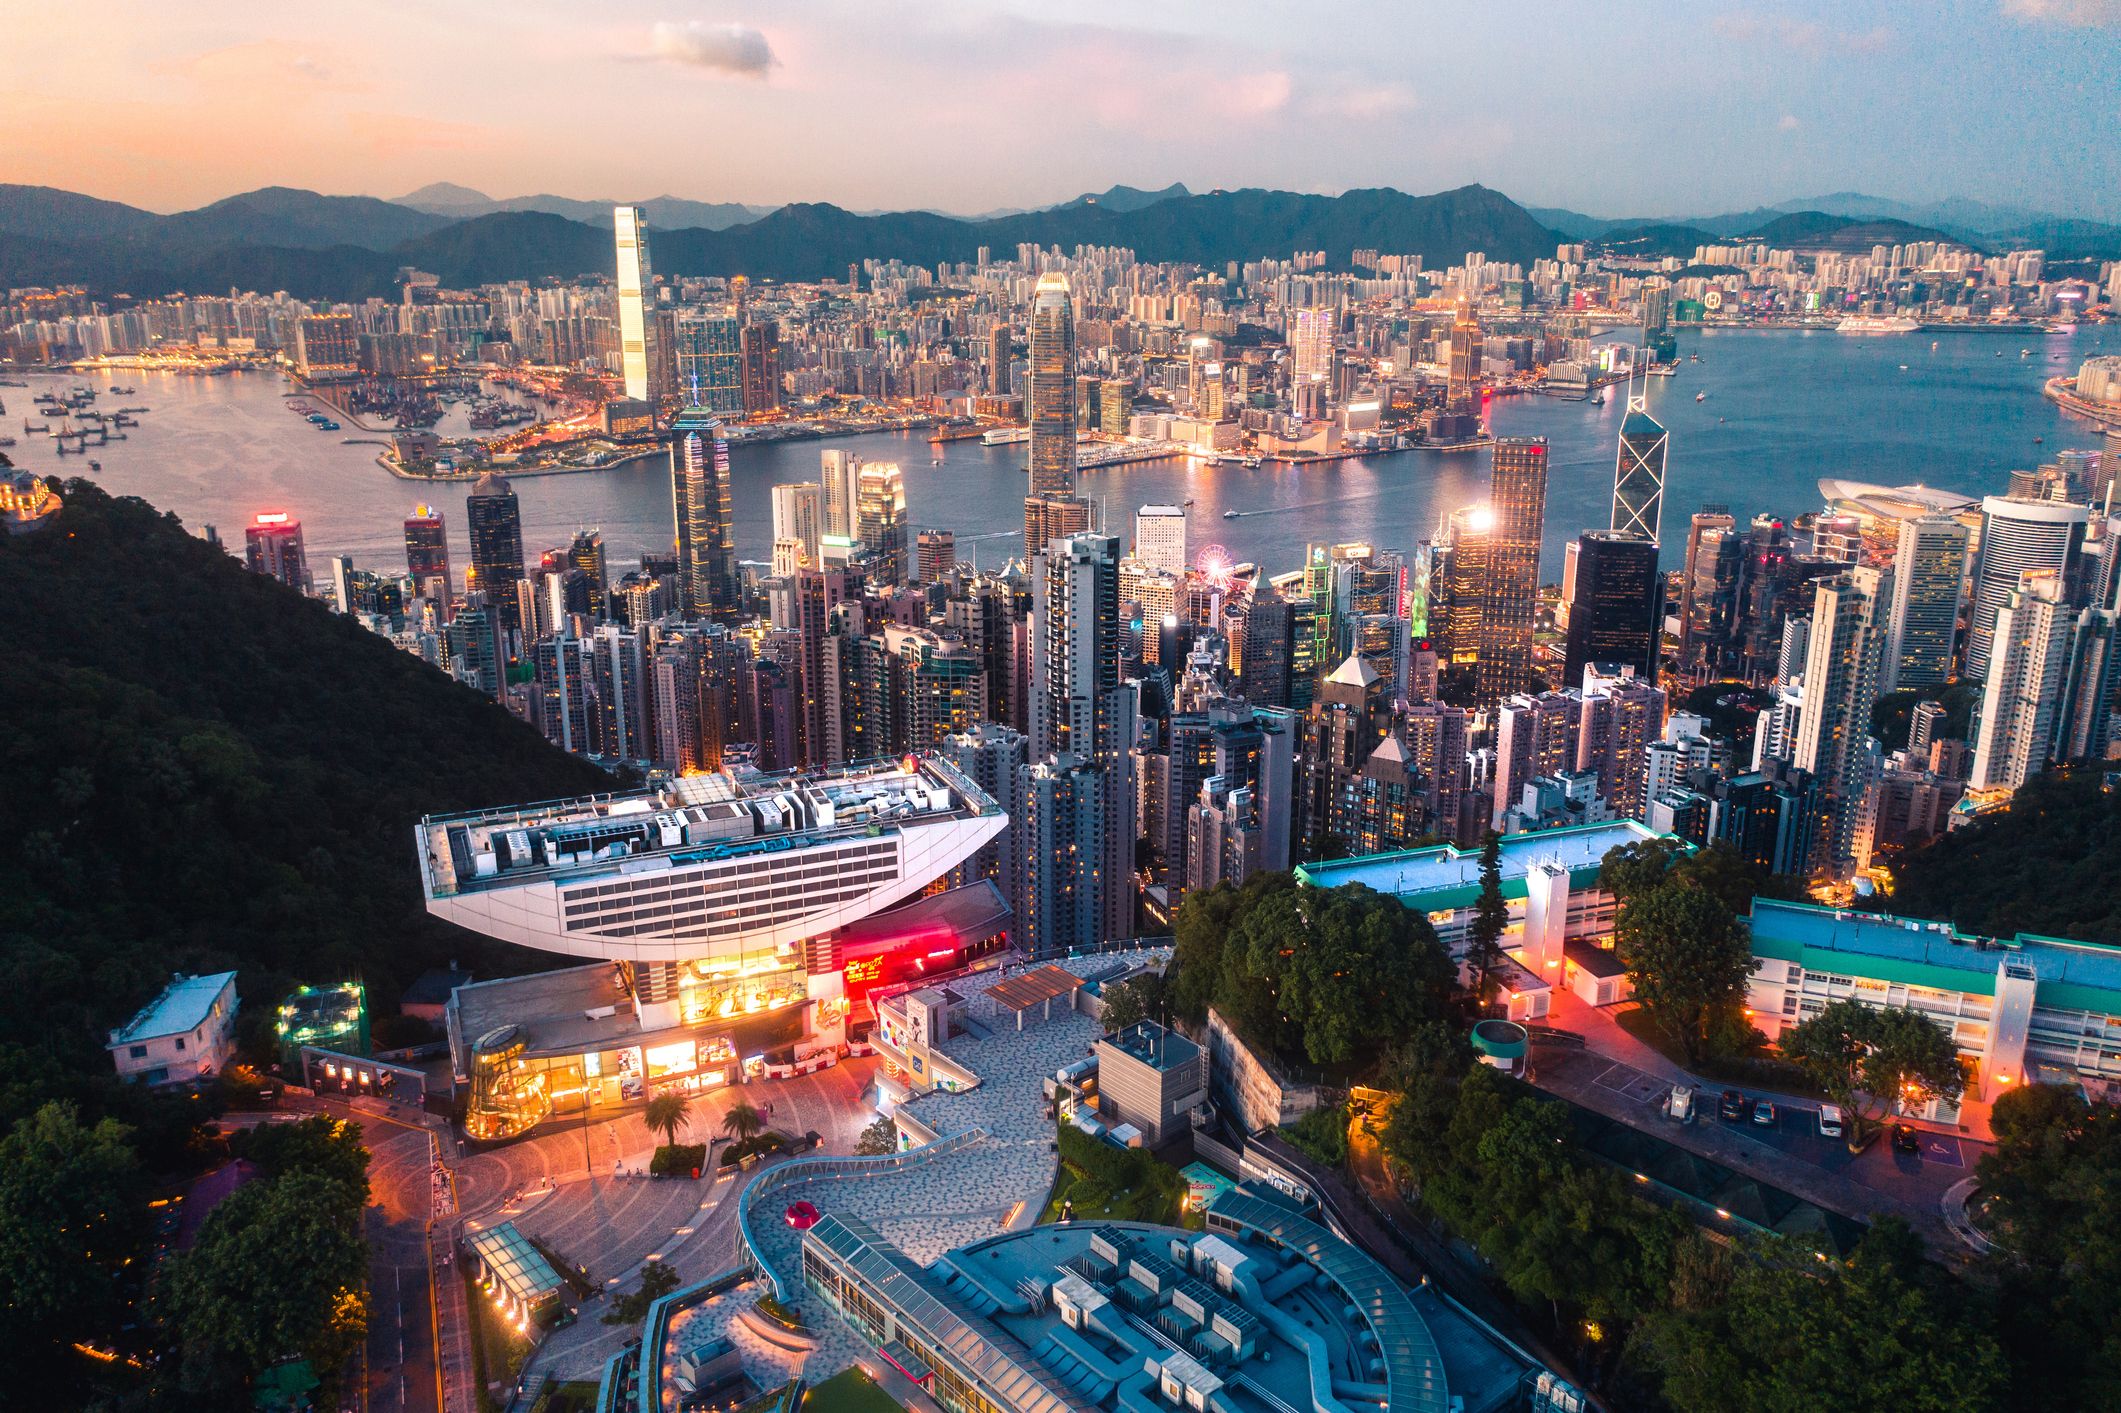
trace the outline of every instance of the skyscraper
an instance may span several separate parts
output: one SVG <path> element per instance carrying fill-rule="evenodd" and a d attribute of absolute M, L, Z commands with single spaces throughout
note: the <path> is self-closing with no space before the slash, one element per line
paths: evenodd
<path fill-rule="evenodd" d="M 1622 531 L 1590 531 L 1579 537 L 1568 607 L 1563 686 L 1575 686 L 1581 681 L 1584 667 L 1596 663 L 1630 667 L 1645 684 L 1654 682 L 1657 674 L 1662 615 L 1663 579 L 1658 570 L 1658 545 L 1653 541 Z"/>
<path fill-rule="evenodd" d="M 1876 699 L 1887 630 L 1885 615 L 1892 590 L 1892 571 L 1863 566 L 1815 585 L 1794 765 L 1818 778 L 1823 792 L 1824 827 L 1820 832 L 1818 866 L 1834 869 L 1856 856 L 1858 830 L 1871 782 L 1867 773 L 1870 712 Z"/>
<path fill-rule="evenodd" d="M 1889 639 L 1881 690 L 1942 688 L 1950 679 L 1957 622 L 1962 600 L 1969 537 L 1967 525 L 1945 516 L 1926 516 L 1899 521 Z"/>
<path fill-rule="evenodd" d="M 1031 429 L 1030 495 L 1049 497 L 1074 495 L 1076 485 L 1076 386 L 1074 372 L 1074 335 L 1070 286 L 1064 274 L 1049 271 L 1038 279 L 1032 302 L 1027 410 Z"/>
<path fill-rule="evenodd" d="M 608 573 L 603 536 L 600 529 L 593 528 L 576 531 L 565 556 L 573 569 L 581 575 L 586 597 L 587 611 L 592 618 L 600 621 L 610 617 Z"/>
<path fill-rule="evenodd" d="M 718 420 L 699 407 L 686 407 L 674 422 L 670 454 L 680 609 L 686 616 L 734 625 L 740 612 L 730 520 L 730 496 L 727 443 L 720 437 Z"/>
<path fill-rule="evenodd" d="M 917 533 L 915 569 L 917 582 L 923 585 L 942 583 L 950 577 L 956 563 L 954 531 L 946 529 L 924 529 Z"/>
<path fill-rule="evenodd" d="M 627 397 L 652 402 L 660 393 L 661 350 L 657 346 L 655 326 L 647 304 L 653 285 L 645 213 L 638 207 L 621 205 L 614 208 L 622 373 Z"/>
<path fill-rule="evenodd" d="M 1294 383 L 1323 383 L 1331 377 L 1333 359 L 1335 311 L 1329 309 L 1299 308 L 1292 313 L 1288 335 L 1291 358 L 1291 376 Z"/>
<path fill-rule="evenodd" d="M 1720 508 L 1707 508 L 1691 516 L 1681 588 L 1679 661 L 1683 670 L 1709 675 L 1720 665 L 1731 632 L 1742 551 L 1734 517 Z"/>
<path fill-rule="evenodd" d="M 408 572 L 416 588 L 424 593 L 431 581 L 439 579 L 442 586 L 442 596 L 446 601 L 451 587 L 451 575 L 444 518 L 438 509 L 422 504 L 403 523 Z"/>
<path fill-rule="evenodd" d="M 839 449 L 826 449 L 821 454 L 822 517 L 820 523 L 823 534 L 852 539 L 855 533 L 855 522 L 860 463 L 859 456 Z"/>
<path fill-rule="evenodd" d="M 734 318 L 687 314 L 675 320 L 675 358 L 679 397 L 690 407 L 702 408 L 720 417 L 739 417 L 747 410 L 740 326 Z"/>
<path fill-rule="evenodd" d="M 1482 364 L 1483 342 L 1480 326 L 1466 307 L 1461 305 L 1450 335 L 1446 411 L 1453 414 L 1473 414 L 1476 410 L 1476 387 Z"/>
<path fill-rule="evenodd" d="M 311 586 L 300 522 L 285 512 L 264 512 L 256 515 L 252 524 L 246 527 L 245 561 L 251 571 L 273 578 L 301 593 L 307 593 Z"/>
<path fill-rule="evenodd" d="M 1991 496 L 1983 500 L 1983 521 L 1966 650 L 1964 676 L 1984 680 L 1988 674 L 1997 617 L 2028 573 L 2058 572 L 2067 580 L 2083 540 L 2090 513 L 2088 507 L 2064 502 Z"/>
<path fill-rule="evenodd" d="M 1089 502 L 1074 495 L 1048 497 L 1033 495 L 1025 499 L 1025 553 L 1027 558 L 1044 552 L 1051 541 L 1090 530 Z"/>
<path fill-rule="evenodd" d="M 1635 535 L 1654 544 L 1660 541 L 1662 504 L 1669 436 L 1665 428 L 1647 413 L 1646 394 L 1630 395 L 1619 438 L 1610 523 L 1612 531 Z"/>
<path fill-rule="evenodd" d="M 776 483 L 771 492 L 773 538 L 776 544 L 785 540 L 797 543 L 811 564 L 819 563 L 819 541 L 823 527 L 820 483 Z"/>
<path fill-rule="evenodd" d="M 778 410 L 781 400 L 779 337 L 778 324 L 768 321 L 747 324 L 742 329 L 740 339 L 742 359 L 742 410 L 746 415 L 757 416 Z"/>
<path fill-rule="evenodd" d="M 907 566 L 907 505 L 901 469 L 896 463 L 873 462 L 860 465 L 857 488 L 855 537 L 860 548 L 868 579 L 879 584 L 895 585 L 905 581 Z"/>
<path fill-rule="evenodd" d="M 467 497 L 466 508 L 472 559 L 466 588 L 484 593 L 500 625 L 513 629 L 520 624 L 516 586 L 524 577 L 520 508 L 516 495 L 505 478 L 491 471 L 481 476 Z"/>
<path fill-rule="evenodd" d="M 1529 687 L 1532 679 L 1532 646 L 1547 477 L 1547 445 L 1543 438 L 1499 440 L 1493 449 L 1490 506 L 1495 521 L 1490 532 L 1477 638 L 1476 701 L 1489 705 Z"/>
<path fill-rule="evenodd" d="M 1974 744 L 1974 760 L 1969 782 L 1971 788 L 2015 790 L 2044 768 L 2057 752 L 2058 719 L 2070 663 L 2075 614 L 2066 603 L 2066 585 L 2059 571 L 2030 572 L 1996 616 L 1990 662 Z"/>
<path fill-rule="evenodd" d="M 1180 505 L 1142 505 L 1136 512 L 1134 558 L 1144 564 L 1170 573 L 1181 573 L 1186 569 L 1187 539 L 1186 511 Z"/>

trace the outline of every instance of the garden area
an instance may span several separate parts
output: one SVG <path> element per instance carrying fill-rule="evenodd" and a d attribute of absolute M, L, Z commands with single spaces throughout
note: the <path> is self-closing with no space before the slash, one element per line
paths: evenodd
<path fill-rule="evenodd" d="M 872 1377 L 859 1367 L 851 1367 L 805 1391 L 801 1413 L 902 1413 L 902 1406 L 881 1389 Z"/>
<path fill-rule="evenodd" d="M 1065 1209 L 1073 1220 L 1107 1219 L 1136 1221 L 1176 1226 L 1199 1224 L 1199 1219 L 1183 1210 L 1188 1185 L 1178 1171 L 1142 1149 L 1124 1149 L 1087 1134 L 1071 1125 L 1062 1125 L 1058 1133 L 1061 1165 L 1041 1219 L 1044 1223 L 1060 1220 Z"/>
<path fill-rule="evenodd" d="M 535 1347 L 535 1341 L 500 1312 L 483 1290 L 475 1274 L 466 1269 L 463 1276 L 471 1333 L 474 1377 L 482 1413 L 497 1413 L 508 1406 L 514 1382 Z"/>

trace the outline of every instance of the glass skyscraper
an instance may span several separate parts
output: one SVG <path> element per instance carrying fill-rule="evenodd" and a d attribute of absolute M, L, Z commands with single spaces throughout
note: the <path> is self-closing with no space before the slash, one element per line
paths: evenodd
<path fill-rule="evenodd" d="M 1488 706 L 1531 687 L 1532 651 L 1548 464 L 1545 438 L 1500 439 L 1493 448 L 1490 505 L 1492 517 L 1477 633 L 1476 700 Z"/>
<path fill-rule="evenodd" d="M 670 447 L 673 508 L 681 611 L 687 616 L 735 626 L 740 614 L 733 547 L 727 443 L 718 435 L 718 421 L 705 409 L 691 405 L 678 414 Z"/>
<path fill-rule="evenodd" d="M 467 499 L 466 510 L 472 555 L 469 588 L 485 593 L 495 617 L 510 629 L 519 625 L 517 586 L 524 576 L 520 509 L 516 495 L 503 476 L 490 472 L 480 477 Z"/>
<path fill-rule="evenodd" d="M 1077 422 L 1071 294 L 1066 277 L 1054 271 L 1041 276 L 1034 292 L 1031 320 L 1027 407 L 1031 432 L 1030 495 L 1040 497 L 1073 496 L 1076 484 L 1076 442 Z M 1027 553 L 1041 548 L 1027 545 Z"/>
<path fill-rule="evenodd" d="M 676 321 L 676 360 L 679 396 L 691 407 L 701 408 L 718 416 L 740 416 L 746 411 L 741 327 L 735 318 L 688 315 Z"/>

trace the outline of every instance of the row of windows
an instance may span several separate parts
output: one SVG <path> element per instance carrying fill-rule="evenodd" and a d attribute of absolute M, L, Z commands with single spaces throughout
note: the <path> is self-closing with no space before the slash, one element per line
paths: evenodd
<path fill-rule="evenodd" d="M 868 896 L 874 889 L 868 885 L 847 887 L 828 893 L 811 893 L 794 902 L 763 902 L 749 907 L 720 909 L 712 912 L 702 907 L 680 909 L 664 908 L 620 915 L 613 924 L 592 929 L 597 936 L 617 938 L 644 935 L 659 937 L 680 937 L 706 935 L 704 929 L 679 931 L 681 923 L 709 923 L 725 928 L 734 925 L 745 931 L 813 914 L 842 903 Z M 652 920 L 659 915 L 670 915 L 670 921 L 659 923 Z"/>
<path fill-rule="evenodd" d="M 838 881 L 855 871 L 870 879 L 895 876 L 896 857 L 883 860 L 837 859 L 814 865 L 799 872 L 783 872 L 770 875 L 771 889 L 758 886 L 765 880 L 727 879 L 692 880 L 639 892 L 625 898 L 570 905 L 564 910 L 568 925 L 623 919 L 627 909 L 646 904 L 714 898 L 728 895 L 729 901 L 797 893 L 816 883 Z"/>
<path fill-rule="evenodd" d="M 785 872 L 780 852 L 763 854 L 713 865 L 706 876 L 716 878 L 736 878 L 763 872 Z M 615 882 L 567 889 L 562 900 L 569 904 L 604 896 L 631 895 L 646 881 L 636 876 Z M 893 838 L 833 849 L 829 856 L 834 859 L 896 856 L 898 845 Z"/>

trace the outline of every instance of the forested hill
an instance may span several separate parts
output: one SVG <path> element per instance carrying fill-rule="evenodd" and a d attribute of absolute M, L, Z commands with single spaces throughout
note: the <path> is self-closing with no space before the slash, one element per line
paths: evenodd
<path fill-rule="evenodd" d="M 364 975 L 385 1007 L 420 970 L 458 957 L 484 972 L 539 964 L 425 916 L 415 870 L 413 826 L 422 813 L 586 792 L 610 785 L 602 771 L 560 752 L 497 705 L 324 607 L 258 575 L 138 499 L 115 499 L 79 479 L 68 485 L 60 518 L 38 534 L 0 540 L 0 602 L 7 619 L 0 682 L 6 732 L 0 762 L 0 1057 L 49 1057 L 97 1072 L 104 1030 L 122 1022 L 174 972 L 238 968 L 245 1006 L 270 1000 L 283 982 Z"/>
<path fill-rule="evenodd" d="M 2107 790 L 2100 769 L 2049 772 L 2032 779 L 2018 792 L 2005 812 L 1976 821 L 1913 853 L 1896 866 L 1892 910 L 1902 916 L 1951 920 L 1966 931 L 2008 938 L 2022 932 L 2121 945 L 2121 790 Z"/>

